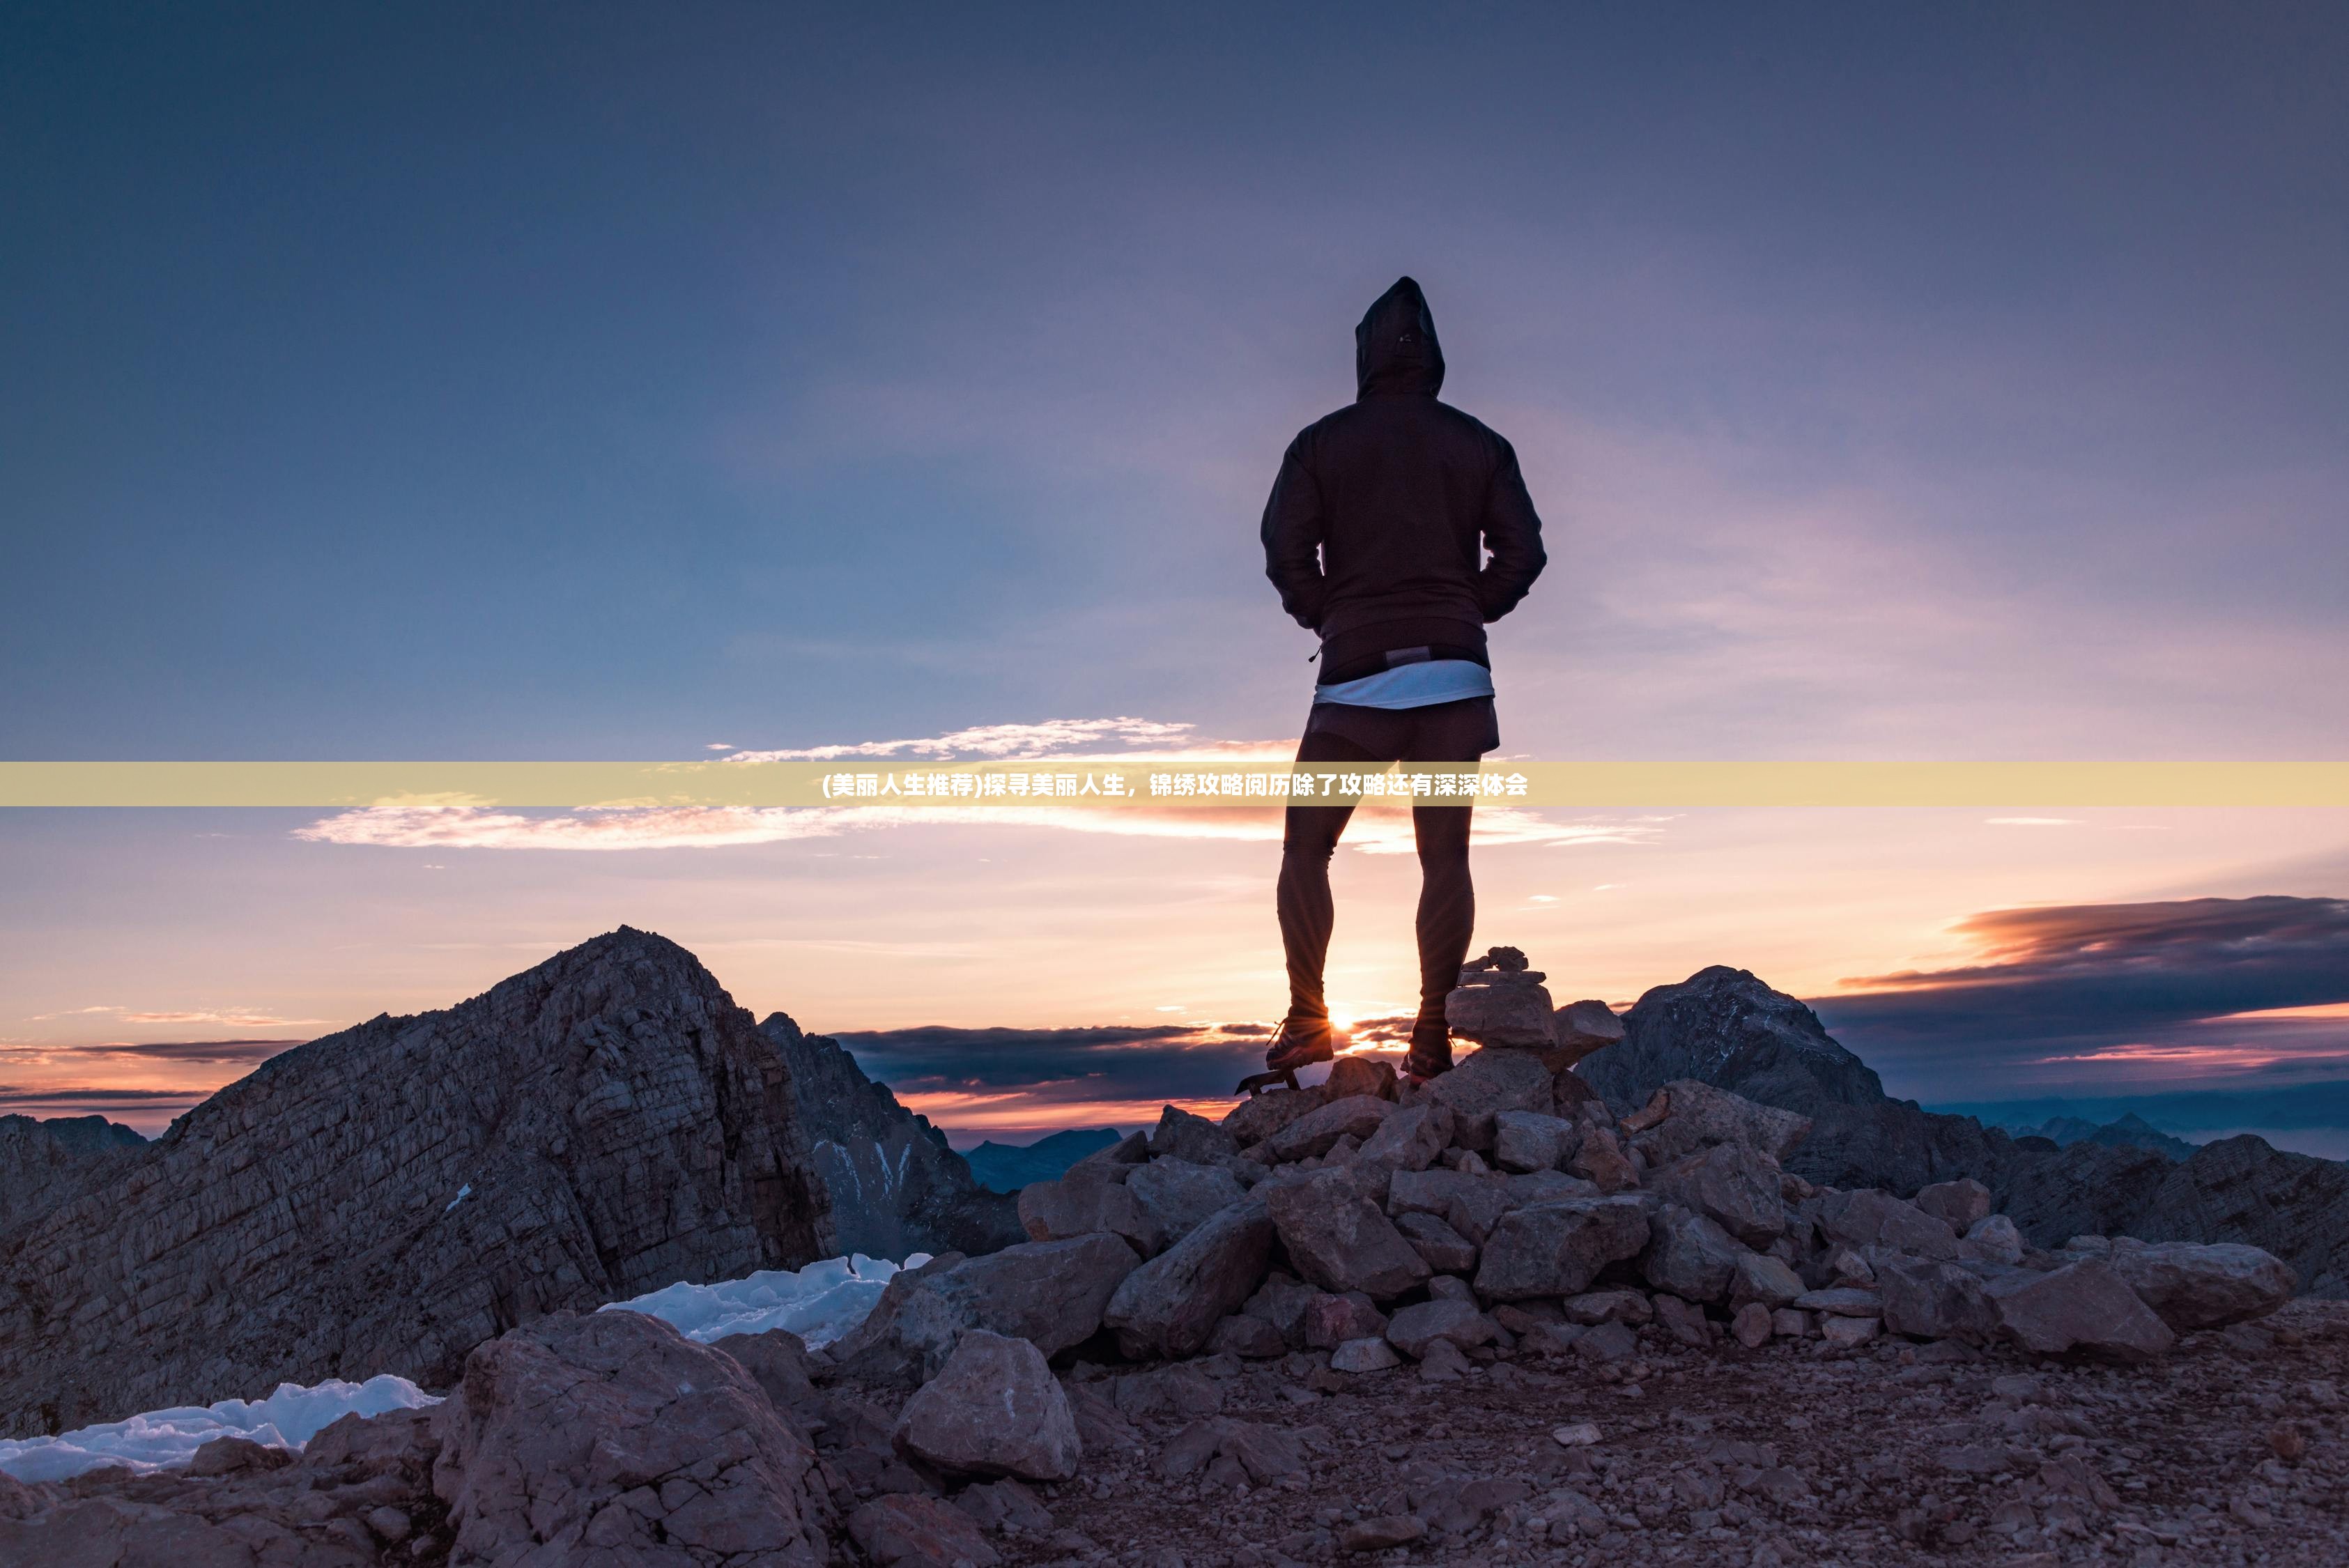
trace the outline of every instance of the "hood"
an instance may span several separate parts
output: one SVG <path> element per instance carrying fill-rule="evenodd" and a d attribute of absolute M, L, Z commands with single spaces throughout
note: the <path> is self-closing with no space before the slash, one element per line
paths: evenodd
<path fill-rule="evenodd" d="M 1413 278 L 1403 276 L 1372 304 L 1356 329 L 1358 398 L 1384 394 L 1416 394 L 1433 396 L 1442 388 L 1444 363 L 1426 299 Z"/>

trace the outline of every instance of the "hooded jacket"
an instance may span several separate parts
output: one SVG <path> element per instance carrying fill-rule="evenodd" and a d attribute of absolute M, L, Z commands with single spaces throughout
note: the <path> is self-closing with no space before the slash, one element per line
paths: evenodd
<path fill-rule="evenodd" d="M 1301 431 L 1287 450 L 1262 520 L 1267 571 L 1286 611 L 1321 638 L 1319 682 L 1340 682 L 1387 668 L 1391 651 L 1428 649 L 1414 657 L 1486 659 L 1485 628 L 1518 604 L 1546 564 L 1537 518 L 1509 442 L 1476 420 L 1436 400 L 1445 368 L 1429 308 L 1417 284 L 1406 275 L 1372 304 L 1356 330 L 1357 400 Z"/>

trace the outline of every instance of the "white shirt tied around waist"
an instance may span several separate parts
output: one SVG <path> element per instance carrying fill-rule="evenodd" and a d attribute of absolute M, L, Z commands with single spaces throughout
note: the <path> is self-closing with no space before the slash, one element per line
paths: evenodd
<path fill-rule="evenodd" d="M 1495 695 L 1488 668 L 1469 659 L 1422 659 L 1402 663 L 1360 679 L 1315 688 L 1315 701 L 1392 710 L 1406 709 Z"/>

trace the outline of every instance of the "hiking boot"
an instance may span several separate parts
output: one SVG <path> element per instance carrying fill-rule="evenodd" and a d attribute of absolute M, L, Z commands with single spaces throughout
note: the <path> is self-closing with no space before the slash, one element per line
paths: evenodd
<path fill-rule="evenodd" d="M 1291 1072 L 1311 1064 L 1330 1061 L 1334 1055 L 1332 1026 L 1327 1018 L 1293 1017 L 1284 1020 L 1266 1054 L 1267 1070 L 1273 1073 Z"/>
<path fill-rule="evenodd" d="M 1454 1064 L 1448 1026 L 1443 1019 L 1421 1018 L 1414 1024 L 1403 1069 L 1405 1075 L 1423 1084 L 1451 1069 Z"/>

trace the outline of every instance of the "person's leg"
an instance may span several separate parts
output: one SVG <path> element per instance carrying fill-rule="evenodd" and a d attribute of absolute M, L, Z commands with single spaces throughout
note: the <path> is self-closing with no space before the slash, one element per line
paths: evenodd
<path fill-rule="evenodd" d="M 1277 906 L 1289 981 L 1291 1018 L 1327 1021 L 1324 969 L 1335 917 L 1329 877 L 1330 858 L 1354 808 L 1350 805 L 1291 805 L 1287 811 Z M 1364 747 L 1325 729 L 1308 729 L 1296 758 L 1300 768 L 1318 763 L 1363 763 L 1372 760 Z"/>
<path fill-rule="evenodd" d="M 1444 1023 L 1444 1001 L 1456 983 L 1474 934 L 1475 901 L 1469 858 L 1474 805 L 1428 805 L 1413 807 L 1413 824 L 1423 880 L 1415 924 L 1421 971 L 1420 1004 L 1408 1067 L 1423 1077 L 1451 1065 L 1449 1033 Z M 1444 704 L 1415 711 L 1419 720 L 1405 753 L 1406 762 L 1473 763 L 1498 744 L 1494 706 L 1489 700 Z"/>

